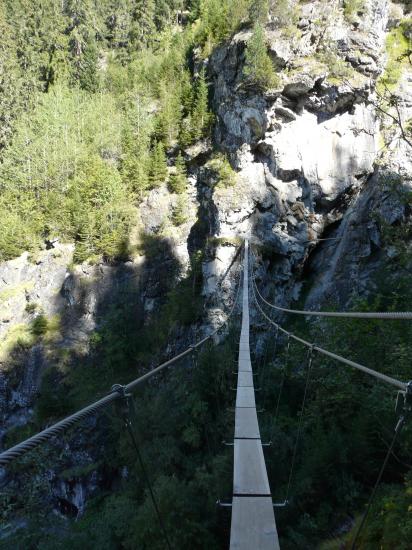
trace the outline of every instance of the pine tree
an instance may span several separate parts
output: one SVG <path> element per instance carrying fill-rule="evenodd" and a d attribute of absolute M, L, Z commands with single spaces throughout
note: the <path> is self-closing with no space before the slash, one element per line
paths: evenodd
<path fill-rule="evenodd" d="M 207 135 L 210 129 L 211 117 L 208 107 L 208 85 L 206 79 L 205 69 L 203 68 L 200 73 L 199 77 L 196 84 L 194 106 L 192 114 L 193 135 L 193 139 L 199 139 Z"/>
<path fill-rule="evenodd" d="M 262 90 L 264 90 L 277 85 L 277 76 L 274 71 L 272 63 L 267 51 L 266 41 L 263 28 L 260 23 L 256 23 L 253 30 L 253 34 L 246 47 L 245 58 L 245 64 L 243 70 L 243 74 L 246 78 L 246 82 Z"/>
<path fill-rule="evenodd" d="M 180 94 L 180 89 L 177 87 L 171 90 L 165 81 L 160 84 L 160 102 L 161 108 L 156 120 L 156 138 L 164 142 L 166 149 L 176 144 L 178 135 L 181 117 Z"/>
<path fill-rule="evenodd" d="M 187 182 L 186 177 L 186 170 L 184 161 L 180 153 L 179 153 L 176 159 L 175 166 L 175 173 L 172 174 L 169 181 L 169 188 L 173 193 L 182 194 L 186 189 Z"/>
<path fill-rule="evenodd" d="M 173 209 L 171 218 L 174 225 L 179 226 L 186 222 L 188 218 L 187 213 L 187 197 L 184 195 L 179 195 L 176 204 Z"/>
<path fill-rule="evenodd" d="M 133 46 L 140 48 L 151 44 L 156 33 L 155 18 L 155 4 L 154 0 L 138 0 L 136 4 L 137 4 L 133 14 L 133 23 L 132 23 L 130 35 Z"/>
<path fill-rule="evenodd" d="M 163 143 L 160 141 L 154 144 L 151 159 L 151 164 L 149 182 L 150 180 L 150 187 L 153 188 L 159 185 L 165 181 L 167 177 L 168 172 L 167 167 L 167 161 Z"/>
<path fill-rule="evenodd" d="M 0 99 L 0 149 L 4 147 L 8 142 L 11 136 L 13 123 L 19 112 L 23 106 L 21 94 L 24 86 L 18 66 L 18 62 L 17 49 L 13 39 L 13 30 L 7 22 L 4 7 L 0 5 L 0 31 L 1 35 L 0 52 L 1 57 L 0 68 L 0 88 L 1 92 Z"/>
<path fill-rule="evenodd" d="M 75 84 L 79 84 L 81 88 L 90 91 L 96 91 L 98 88 L 98 74 L 97 69 L 98 53 L 95 34 L 91 20 L 92 6 L 89 0 L 69 0 L 66 6 L 66 11 L 70 21 L 70 25 L 68 30 L 70 51 L 72 62 L 72 78 Z"/>

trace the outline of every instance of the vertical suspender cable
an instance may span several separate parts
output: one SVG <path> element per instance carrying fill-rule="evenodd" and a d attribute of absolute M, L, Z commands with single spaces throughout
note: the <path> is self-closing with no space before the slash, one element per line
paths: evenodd
<path fill-rule="evenodd" d="M 306 377 L 304 393 L 301 408 L 296 439 L 294 447 L 291 466 L 286 493 L 285 502 L 287 502 L 289 497 L 290 490 L 296 459 L 298 446 L 301 438 L 302 432 L 303 419 L 305 410 L 306 403 L 310 377 L 313 359 L 313 348 L 310 348 L 308 352 L 307 372 Z"/>
<path fill-rule="evenodd" d="M 398 436 L 405 422 L 405 417 L 401 415 L 395 428 L 394 434 L 390 445 L 388 449 L 374 486 L 371 494 L 365 511 L 363 515 L 355 536 L 351 546 L 351 550 L 355 550 L 357 542 L 366 522 L 371 506 L 376 494 L 377 489 L 379 485 L 384 471 Z"/>
<path fill-rule="evenodd" d="M 288 335 L 287 341 L 286 354 L 283 366 L 280 384 L 277 398 L 275 411 L 273 420 L 272 425 L 270 440 L 273 441 L 274 439 L 275 428 L 278 416 L 280 405 L 280 403 L 285 381 L 289 358 L 290 341 L 290 337 Z M 278 326 L 277 328 L 276 335 L 275 346 L 277 346 L 279 331 Z"/>

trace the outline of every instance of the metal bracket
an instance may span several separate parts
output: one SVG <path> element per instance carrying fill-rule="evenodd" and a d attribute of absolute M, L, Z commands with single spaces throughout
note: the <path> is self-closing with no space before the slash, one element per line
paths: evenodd
<path fill-rule="evenodd" d="M 236 412 L 236 408 L 249 408 L 252 409 L 256 407 L 235 407 L 235 408 L 227 407 L 227 410 L 231 412 Z M 265 409 L 263 408 L 261 409 L 256 409 L 256 413 L 261 413 L 265 412 Z"/>
<path fill-rule="evenodd" d="M 232 502 L 223 501 L 219 499 L 216 501 L 216 505 L 222 507 L 227 507 L 231 508 L 232 506 Z"/>
<path fill-rule="evenodd" d="M 228 501 L 223 501 L 219 499 L 219 500 L 216 501 L 216 505 L 222 507 L 227 508 L 225 507 L 231 508 L 232 506 L 232 502 Z M 281 507 L 285 507 L 290 503 L 288 502 L 290 501 L 286 500 L 282 503 L 277 503 L 273 502 L 272 504 L 274 508 Z"/>
<path fill-rule="evenodd" d="M 273 507 L 286 507 L 289 503 L 288 499 L 287 501 L 286 499 L 282 504 L 282 502 L 278 503 L 273 503 Z"/>
<path fill-rule="evenodd" d="M 261 390 L 261 388 L 254 388 L 255 393 L 256 392 L 260 392 Z M 237 391 L 238 388 L 235 388 L 231 387 L 230 390 L 233 391 Z M 250 386 L 238 386 L 241 387 L 252 387 Z"/>
<path fill-rule="evenodd" d="M 264 447 L 270 447 L 272 445 L 272 441 L 270 441 L 266 443 L 262 443 L 261 441 L 261 446 Z M 231 443 L 224 441 L 221 442 L 226 446 L 234 446 L 234 443 Z"/>
<path fill-rule="evenodd" d="M 130 393 L 126 393 L 126 386 L 119 384 L 114 384 L 110 390 L 119 394 L 120 400 L 116 401 L 115 407 L 117 412 L 123 419 L 127 419 L 129 415 L 130 411 L 130 406 L 129 399 L 132 395 Z"/>
<path fill-rule="evenodd" d="M 408 381 L 405 392 L 404 390 L 398 391 L 396 401 L 395 410 L 396 414 L 400 417 L 407 418 L 411 415 L 412 411 L 412 381 Z"/>

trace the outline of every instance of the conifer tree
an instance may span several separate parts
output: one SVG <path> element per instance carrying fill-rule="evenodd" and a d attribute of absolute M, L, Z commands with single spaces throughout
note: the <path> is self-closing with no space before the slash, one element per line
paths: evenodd
<path fill-rule="evenodd" d="M 199 139 L 207 134 L 210 128 L 211 116 L 208 109 L 208 83 L 207 85 L 205 70 L 202 69 L 196 84 L 194 106 L 192 114 L 193 135 L 193 139 Z"/>
<path fill-rule="evenodd" d="M 133 22 L 131 28 L 131 42 L 135 47 L 140 48 L 143 46 L 147 46 L 151 43 L 156 32 L 155 19 L 155 4 L 154 0 L 138 0 L 136 3 L 136 7 L 133 14 Z"/>
<path fill-rule="evenodd" d="M 162 82 L 160 85 L 160 100 L 161 108 L 156 120 L 156 137 L 164 143 L 166 148 L 173 146 L 176 142 L 178 135 L 179 127 L 181 118 L 180 91 L 179 87 L 172 89 L 168 88 L 166 82 Z"/>
<path fill-rule="evenodd" d="M 72 79 L 84 89 L 90 91 L 96 91 L 98 87 L 98 78 L 97 69 L 98 53 L 96 43 L 95 34 L 92 23 L 91 18 L 92 7 L 89 0 L 68 0 L 66 7 L 67 14 L 70 19 L 69 34 L 69 44 L 72 61 Z"/>
<path fill-rule="evenodd" d="M 150 177 L 150 187 L 153 188 L 159 185 L 165 181 L 168 173 L 167 166 L 167 161 L 163 143 L 160 141 L 155 144 L 153 148 L 151 160 Z"/>
<path fill-rule="evenodd" d="M 13 39 L 13 31 L 6 19 L 5 8 L 0 5 L 0 28 L 1 38 L 0 53 L 1 57 L 0 68 L 0 88 L 1 92 L 0 99 L 0 149 L 4 147 L 10 139 L 14 120 L 22 107 L 22 93 L 24 84 L 19 70 L 18 63 L 17 49 Z"/>
<path fill-rule="evenodd" d="M 186 189 L 187 182 L 186 177 L 186 170 L 184 161 L 180 152 L 176 158 L 175 167 L 175 173 L 172 174 L 170 178 L 169 185 L 171 191 L 178 194 L 182 194 Z"/>
<path fill-rule="evenodd" d="M 270 58 L 267 52 L 266 42 L 263 28 L 260 23 L 256 23 L 253 30 L 253 34 L 246 47 L 245 58 L 245 63 L 243 71 L 247 83 L 263 90 L 267 89 L 277 84 L 277 78 Z"/>
<path fill-rule="evenodd" d="M 171 218 L 174 225 L 179 226 L 186 222 L 188 218 L 187 213 L 187 197 L 181 193 L 178 198 L 176 204 L 173 209 Z"/>

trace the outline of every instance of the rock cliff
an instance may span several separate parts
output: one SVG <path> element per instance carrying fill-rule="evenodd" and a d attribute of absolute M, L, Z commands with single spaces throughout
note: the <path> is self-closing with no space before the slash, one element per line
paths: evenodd
<path fill-rule="evenodd" d="M 318 1 L 302 4 L 294 16 L 294 24 L 285 28 L 273 16 L 266 29 L 269 52 L 280 78 L 277 87 L 264 93 L 244 86 L 242 71 L 250 30 L 243 30 L 218 48 L 205 63 L 211 86 L 211 100 L 216 119 L 213 144 L 200 143 L 185 152 L 190 168 L 187 212 L 183 223 L 176 230 L 168 221 L 178 198 L 164 187 L 151 191 L 140 207 L 140 226 L 146 240 L 133 260 L 120 265 L 72 265 L 73 246 L 55 242 L 33 259 L 26 255 L 0 265 L 0 398 L 1 436 L 14 426 L 25 424 L 31 417 L 42 374 L 57 354 L 68 348 L 86 356 L 92 336 L 109 305 L 120 293 L 131 295 L 137 323 L 145 324 L 174 283 L 188 271 L 194 251 L 203 248 L 203 294 L 206 306 L 217 305 L 201 323 L 201 329 L 224 318 L 223 305 L 233 294 L 233 279 L 218 285 L 233 260 L 239 238 L 249 236 L 258 256 L 258 280 L 265 293 L 281 305 L 290 304 L 302 296 L 302 283 L 310 279 L 304 302 L 309 309 L 327 303 L 347 304 L 353 291 L 364 292 L 370 288 L 370 276 L 383 260 L 397 252 L 382 239 L 380 219 L 389 225 L 408 223 L 410 213 L 401 193 L 412 190 L 412 149 L 401 134 L 412 118 L 412 66 L 405 62 L 393 92 L 396 102 L 386 105 L 379 84 L 387 68 L 386 40 L 391 29 L 398 28 L 405 15 L 401 6 L 384 0 L 366 0 L 360 13 L 345 15 L 339 2 Z M 56 481 L 56 493 L 80 513 L 84 505 L 84 486 Z M 213 161 L 216 150 L 228 160 L 235 175 L 230 185 L 217 185 Z M 47 337 L 38 342 L 33 325 L 40 316 L 47 318 Z M 161 241 L 161 248 L 150 251 L 150 236 Z M 96 487 L 96 479 L 91 476 L 87 486 Z"/>

